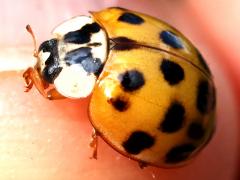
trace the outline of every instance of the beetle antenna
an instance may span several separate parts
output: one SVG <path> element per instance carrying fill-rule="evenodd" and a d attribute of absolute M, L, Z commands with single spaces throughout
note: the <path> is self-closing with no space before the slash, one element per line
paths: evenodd
<path fill-rule="evenodd" d="M 29 24 L 26 26 L 26 30 L 31 34 L 33 40 L 34 46 L 34 50 L 33 55 L 34 57 L 38 57 L 37 45 L 35 36 L 32 29 L 30 25 Z"/>

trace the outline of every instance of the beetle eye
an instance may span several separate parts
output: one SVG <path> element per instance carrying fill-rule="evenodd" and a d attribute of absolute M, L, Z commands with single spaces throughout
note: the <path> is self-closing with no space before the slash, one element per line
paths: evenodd
<path fill-rule="evenodd" d="M 58 39 L 52 39 L 45 41 L 39 46 L 39 51 L 38 49 L 39 53 L 42 49 L 43 52 L 51 52 L 55 49 L 56 49 L 58 41 L 56 40 Z"/>
<path fill-rule="evenodd" d="M 49 64 L 54 62 L 54 59 L 58 60 L 58 48 L 57 50 L 58 43 L 57 39 L 52 39 L 45 41 L 39 46 L 39 50 L 38 50 L 40 58 L 41 56 L 42 61 L 44 61 L 46 65 L 50 65 Z"/>

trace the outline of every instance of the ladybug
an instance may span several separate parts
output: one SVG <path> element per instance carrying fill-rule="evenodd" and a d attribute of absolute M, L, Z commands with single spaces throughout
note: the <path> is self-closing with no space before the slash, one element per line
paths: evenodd
<path fill-rule="evenodd" d="M 39 48 L 34 54 L 37 59 L 36 65 L 27 69 L 23 74 L 26 84 L 26 91 L 29 91 L 34 84 L 39 91 L 46 99 L 79 98 L 91 97 L 89 108 L 89 117 L 94 128 L 93 137 L 91 144 L 94 148 L 93 157 L 97 157 L 97 136 L 103 138 L 113 149 L 130 158 L 137 161 L 142 165 L 150 165 L 160 167 L 176 167 L 187 163 L 196 156 L 212 137 L 215 127 L 216 94 L 212 74 L 201 54 L 184 35 L 166 23 L 148 15 L 118 7 L 113 7 L 96 12 L 90 12 L 91 16 L 77 16 L 64 22 L 55 28 L 53 32 L 53 38 L 42 43 Z M 36 45 L 35 38 L 29 26 L 28 30 L 32 34 Z"/>

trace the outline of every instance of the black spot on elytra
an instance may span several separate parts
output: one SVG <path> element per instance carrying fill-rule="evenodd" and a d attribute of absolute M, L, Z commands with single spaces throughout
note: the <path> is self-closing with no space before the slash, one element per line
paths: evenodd
<path fill-rule="evenodd" d="M 193 144 L 182 144 L 184 145 L 180 145 L 172 148 L 166 155 L 166 157 L 165 162 L 170 164 L 173 163 L 178 163 L 188 159 L 188 158 L 191 154 L 196 148 Z"/>
<path fill-rule="evenodd" d="M 192 138 L 190 139 L 198 140 L 204 137 L 205 131 L 205 130 L 201 123 L 197 122 L 194 122 L 189 125 L 187 133 L 188 137 Z"/>
<path fill-rule="evenodd" d="M 160 39 L 166 44 L 172 47 L 172 48 L 179 49 L 180 49 L 184 47 L 181 40 L 177 35 L 172 32 L 168 31 L 162 31 L 160 34 Z"/>
<path fill-rule="evenodd" d="M 173 133 L 177 131 L 182 128 L 184 121 L 185 110 L 183 106 L 178 102 L 175 102 L 171 104 L 167 110 L 167 112 L 166 112 L 163 120 L 160 125 L 158 129 L 162 131 L 162 132 L 169 133 Z"/>
<path fill-rule="evenodd" d="M 90 73 L 94 73 L 95 75 L 99 75 L 102 70 L 103 66 L 100 59 L 98 58 L 93 58 L 90 47 L 80 47 L 80 48 L 73 50 L 67 53 L 66 54 L 64 58 L 66 64 L 70 66 L 70 65 L 77 64 L 81 65 L 86 72 Z"/>
<path fill-rule="evenodd" d="M 39 46 L 39 50 L 38 51 L 48 52 L 51 54 L 45 62 L 45 66 L 42 72 L 42 75 L 43 79 L 49 83 L 53 83 L 53 82 L 59 74 L 61 72 L 62 68 L 59 64 L 58 46 L 58 41 L 55 39 L 51 39 L 49 40 L 44 42 Z"/>
<path fill-rule="evenodd" d="M 127 71 L 119 75 L 118 77 L 120 81 L 121 85 L 124 90 L 125 91 L 130 92 L 140 89 L 145 83 L 144 77 L 142 73 L 140 71 L 136 70 L 130 70 L 128 71 Z"/>
<path fill-rule="evenodd" d="M 197 89 L 197 99 L 196 103 L 197 105 L 197 109 L 203 114 L 207 113 L 209 111 L 211 104 L 211 102 L 210 102 L 212 98 L 211 95 L 208 81 L 203 80 L 199 82 Z"/>
<path fill-rule="evenodd" d="M 175 85 L 177 84 L 184 79 L 184 71 L 182 67 L 178 64 L 175 62 L 165 59 L 163 59 L 161 65 L 160 64 L 160 69 L 164 76 L 164 79 L 171 85 Z"/>
<path fill-rule="evenodd" d="M 211 72 L 206 62 L 203 57 L 199 51 L 197 51 L 197 55 L 200 63 L 201 63 L 203 67 L 206 71 L 207 73 L 211 75 Z"/>
<path fill-rule="evenodd" d="M 141 46 L 137 44 L 136 41 L 130 39 L 126 37 L 118 37 L 111 39 L 112 41 L 112 45 L 111 49 L 114 50 L 128 50 L 135 49 L 140 47 Z"/>
<path fill-rule="evenodd" d="M 122 14 L 118 19 L 118 21 L 120 21 L 125 22 L 130 24 L 139 25 L 143 23 L 144 21 L 144 19 L 143 18 L 139 16 L 129 12 L 126 12 Z"/>
<path fill-rule="evenodd" d="M 81 44 L 90 42 L 91 35 L 100 31 L 101 27 L 96 23 L 91 23 L 93 24 L 87 24 L 85 25 L 79 30 L 68 32 L 64 37 L 64 42 L 67 43 Z"/>
<path fill-rule="evenodd" d="M 145 149 L 149 148 L 153 146 L 155 141 L 154 137 L 153 137 L 145 132 L 143 131 L 136 131 L 132 133 L 125 142 L 123 142 L 122 146 L 124 147 L 125 151 L 131 154 L 137 155 L 138 154 Z"/>
<path fill-rule="evenodd" d="M 112 104 L 115 109 L 121 112 L 125 111 L 127 110 L 129 106 L 129 102 L 128 99 L 124 98 L 126 97 L 119 96 L 119 97 L 109 99 L 108 102 Z"/>

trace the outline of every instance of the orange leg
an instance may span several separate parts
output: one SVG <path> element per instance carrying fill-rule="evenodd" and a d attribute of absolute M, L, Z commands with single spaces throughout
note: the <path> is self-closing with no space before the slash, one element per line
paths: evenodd
<path fill-rule="evenodd" d="M 93 152 L 91 157 L 90 158 L 92 159 L 94 159 L 92 158 L 97 159 L 97 155 L 98 141 L 98 135 L 96 130 L 94 129 L 93 128 L 92 134 L 92 138 L 90 143 L 90 147 L 94 148 L 93 149 Z"/>
<path fill-rule="evenodd" d="M 26 85 L 24 86 L 26 87 L 25 92 L 26 92 L 30 91 L 33 86 L 34 85 L 42 96 L 50 100 L 52 100 L 61 99 L 66 98 L 60 94 L 55 90 L 57 89 L 51 89 L 46 91 L 49 85 L 45 82 L 42 79 L 37 70 L 31 67 L 30 67 L 23 73 L 23 77 L 25 80 Z"/>
<path fill-rule="evenodd" d="M 45 83 L 44 82 L 41 78 L 38 72 L 33 68 L 32 67 L 28 68 L 23 74 L 23 78 L 25 79 L 26 86 L 25 84 L 26 89 L 25 92 L 26 92 L 30 91 L 33 86 L 34 84 L 35 86 L 40 93 L 46 98 L 47 98 L 47 93 L 45 92 L 45 88 L 46 89 L 48 85 Z"/>
<path fill-rule="evenodd" d="M 139 161 L 138 164 L 141 169 L 143 169 L 148 166 L 147 163 Z"/>

